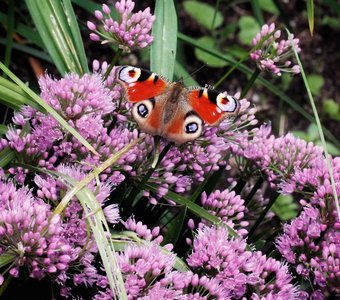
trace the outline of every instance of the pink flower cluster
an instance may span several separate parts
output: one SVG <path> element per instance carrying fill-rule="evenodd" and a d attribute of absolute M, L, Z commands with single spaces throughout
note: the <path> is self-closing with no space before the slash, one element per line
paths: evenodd
<path fill-rule="evenodd" d="M 34 198 L 30 191 L 25 188 L 16 189 L 13 183 L 0 180 L 0 251 L 2 258 L 6 258 L 8 268 L 0 275 L 0 284 L 3 284 L 5 273 L 16 278 L 24 271 L 28 272 L 29 276 L 32 278 L 40 279 L 48 275 L 54 277 L 65 273 L 69 267 L 70 263 L 77 258 L 80 248 L 73 248 L 64 236 L 64 229 L 59 215 L 52 215 L 50 206 L 45 203 Z"/>
<path fill-rule="evenodd" d="M 260 70 L 266 70 L 271 72 L 279 76 L 281 75 L 281 72 L 291 72 L 295 74 L 300 73 L 299 65 L 294 65 L 290 59 L 294 55 L 293 50 L 293 46 L 298 53 L 302 50 L 299 47 L 299 39 L 295 38 L 291 33 L 287 40 L 281 39 L 280 41 L 276 41 L 281 37 L 281 30 L 276 29 L 274 23 L 273 23 L 269 25 L 266 24 L 262 26 L 261 30 L 252 41 L 254 48 L 250 55 L 251 59 L 256 60 L 257 65 Z"/>
<path fill-rule="evenodd" d="M 337 218 L 335 209 L 332 214 L 325 214 L 325 212 L 313 207 L 305 207 L 299 217 L 293 220 L 291 223 L 284 226 L 283 234 L 276 241 L 278 250 L 288 262 L 296 267 L 296 272 L 306 280 L 313 282 L 319 289 L 324 291 L 323 295 L 327 294 L 328 291 L 339 293 L 340 289 L 340 222 Z M 321 299 L 325 299 L 322 295 Z"/>
<path fill-rule="evenodd" d="M 189 265 L 195 269 L 204 269 L 208 277 L 214 278 L 219 280 L 225 289 L 226 295 L 232 299 L 240 299 L 246 295 L 251 295 L 249 299 L 297 299 L 297 294 L 298 290 L 291 282 L 293 277 L 289 274 L 287 266 L 272 258 L 268 258 L 260 252 L 253 252 L 245 249 L 247 245 L 246 241 L 240 238 L 234 239 L 230 239 L 228 232 L 225 228 L 204 227 L 203 229 L 198 230 L 198 234 L 193 243 L 193 251 L 187 261 Z M 273 278 L 269 282 L 267 278 Z"/>
<path fill-rule="evenodd" d="M 111 15 L 111 9 L 104 3 L 102 7 L 102 12 L 98 10 L 95 11 L 95 17 L 101 24 L 99 28 L 92 22 L 88 21 L 87 25 L 90 30 L 94 32 L 89 35 L 92 41 L 102 41 L 102 43 L 114 43 L 125 52 L 129 52 L 134 48 L 144 48 L 152 42 L 153 38 L 149 33 L 156 17 L 150 13 L 150 9 L 149 7 L 142 11 L 132 14 L 135 4 L 132 0 L 121 0 L 116 2 L 115 7 L 116 11 L 119 15 L 119 21 L 114 20 Z"/>

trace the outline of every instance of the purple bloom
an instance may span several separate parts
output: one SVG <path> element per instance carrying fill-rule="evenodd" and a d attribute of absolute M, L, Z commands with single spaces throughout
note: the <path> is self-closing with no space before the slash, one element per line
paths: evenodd
<path fill-rule="evenodd" d="M 8 271 L 11 276 L 18 277 L 20 273 L 21 268 L 25 268 L 29 273 L 29 277 L 40 279 L 47 275 L 54 276 L 67 271 L 71 262 L 77 257 L 79 250 L 72 247 L 63 236 L 63 226 L 58 215 L 52 216 L 49 206 L 43 202 L 35 199 L 27 189 L 23 188 L 17 190 L 12 183 L 0 181 L 0 251 L 2 255 L 7 257 L 8 261 L 11 265 Z"/>
<path fill-rule="evenodd" d="M 237 230 L 238 234 L 243 235 L 247 235 L 247 230 L 242 227 L 246 227 L 249 223 L 247 221 L 243 221 L 246 208 L 244 205 L 244 200 L 238 195 L 236 195 L 234 191 L 231 192 L 227 189 L 223 191 L 217 190 L 212 193 L 208 197 L 205 192 L 202 195 L 201 200 L 202 206 L 208 210 L 211 213 L 221 219 L 223 223 L 233 228 L 238 225 L 242 228 Z"/>
<path fill-rule="evenodd" d="M 297 299 L 297 288 L 291 284 L 292 278 L 288 271 L 288 267 L 271 258 L 268 258 L 260 252 L 253 252 L 246 249 L 246 242 L 243 238 L 232 239 L 228 236 L 228 232 L 225 228 L 206 227 L 198 230 L 197 236 L 194 240 L 192 254 L 188 257 L 187 261 L 190 266 L 205 271 L 208 277 L 214 278 L 221 282 L 228 296 L 239 299 L 252 291 L 252 299 L 260 299 L 259 295 L 265 299 Z M 268 276 L 272 278 L 269 282 L 266 279 Z"/>
<path fill-rule="evenodd" d="M 273 23 L 269 25 L 263 25 L 260 32 L 255 37 L 252 42 L 254 49 L 250 56 L 256 62 L 259 69 L 264 70 L 270 71 L 276 75 L 281 76 L 281 72 L 291 72 L 295 74 L 300 73 L 299 65 L 293 65 L 292 61 L 289 60 L 294 54 L 290 39 L 277 41 L 281 36 L 281 31 L 275 28 L 275 24 Z M 298 53 L 302 50 L 299 47 L 299 39 L 294 38 L 292 33 L 290 38 L 291 38 L 293 42 L 295 48 Z"/>
<path fill-rule="evenodd" d="M 144 48 L 152 42 L 153 37 L 149 34 L 155 19 L 155 16 L 150 13 L 150 9 L 149 7 L 142 11 L 136 13 L 132 13 L 135 5 L 134 1 L 128 0 L 121 0 L 116 2 L 115 7 L 116 10 L 119 15 L 119 21 L 115 21 L 112 17 L 110 8 L 104 3 L 102 7 L 103 12 L 96 10 L 95 15 L 96 19 L 101 23 L 100 30 L 96 27 L 98 26 L 92 22 L 88 21 L 87 26 L 93 33 L 90 34 L 90 38 L 94 41 L 102 41 L 102 43 L 109 43 L 111 42 L 117 44 L 119 48 L 126 52 L 130 52 L 134 48 Z"/>
<path fill-rule="evenodd" d="M 251 174 L 260 168 L 267 177 L 272 187 L 280 187 L 282 182 L 288 182 L 294 175 L 296 171 L 313 165 L 315 159 L 319 159 L 322 155 L 323 151 L 321 147 L 316 146 L 301 139 L 296 138 L 291 134 L 289 133 L 284 136 L 277 138 L 270 134 L 272 128 L 268 125 L 263 125 L 259 128 L 257 128 L 248 133 L 248 138 L 243 139 L 238 146 L 232 149 L 234 153 L 254 163 L 253 167 L 248 170 L 245 169 L 241 166 L 238 167 L 245 172 Z M 249 164 L 246 165 L 249 169 Z"/>
<path fill-rule="evenodd" d="M 326 212 L 313 207 L 305 207 L 300 216 L 284 226 L 284 234 L 277 239 L 277 247 L 280 252 L 287 261 L 296 267 L 297 273 L 302 275 L 304 278 L 313 280 L 314 284 L 324 291 L 339 292 L 340 276 L 340 223 L 337 218 L 337 214 L 335 210 L 330 214 L 322 215 Z"/>
<path fill-rule="evenodd" d="M 143 295 L 144 291 L 151 287 L 154 282 L 161 279 L 165 275 L 172 271 L 175 261 L 175 255 L 170 252 L 166 253 L 156 244 L 153 243 L 145 246 L 137 246 L 131 245 L 127 246 L 123 252 L 119 254 L 118 259 L 119 265 L 125 281 L 125 286 L 129 299 L 135 299 Z"/>

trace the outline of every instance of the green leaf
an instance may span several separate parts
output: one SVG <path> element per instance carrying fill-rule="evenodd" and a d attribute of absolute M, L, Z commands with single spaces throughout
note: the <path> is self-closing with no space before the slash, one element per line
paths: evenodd
<path fill-rule="evenodd" d="M 209 30 L 218 28 L 219 27 L 223 24 L 223 16 L 221 12 L 219 11 L 216 12 L 214 7 L 213 7 L 208 4 L 202 2 L 196 1 L 185 1 L 183 4 L 184 10 L 198 23 L 205 28 Z M 214 20 L 214 15 L 215 15 L 215 19 Z M 212 24 L 213 22 L 214 21 L 214 24 Z"/>
<path fill-rule="evenodd" d="M 7 131 L 8 129 L 8 127 L 6 125 L 0 124 L 0 136 L 4 135 Z"/>
<path fill-rule="evenodd" d="M 239 21 L 239 25 L 240 29 L 239 36 L 240 41 L 244 44 L 250 45 L 252 40 L 260 30 L 260 27 L 257 22 L 253 17 L 249 16 L 242 16 Z"/>
<path fill-rule="evenodd" d="M 6 47 L 5 50 L 4 64 L 8 67 L 10 63 L 12 51 L 13 43 L 14 23 L 14 0 L 10 1 L 9 0 L 8 11 L 8 15 L 6 27 L 7 27 Z"/>
<path fill-rule="evenodd" d="M 307 14 L 308 18 L 309 28 L 311 35 L 313 35 L 314 27 L 314 0 L 307 0 Z"/>
<path fill-rule="evenodd" d="M 25 0 L 32 18 L 48 52 L 59 71 L 62 75 L 68 72 L 74 72 L 78 74 L 83 74 L 89 71 L 87 64 L 85 53 L 79 30 L 72 7 L 69 0 L 58 1 L 48 0 L 43 1 L 35 0 Z"/>
<path fill-rule="evenodd" d="M 43 52 L 32 47 L 21 44 L 15 43 L 13 43 L 13 49 L 15 49 L 17 50 L 35 57 L 41 60 L 45 60 L 46 62 L 53 63 L 53 62 L 50 57 L 47 53 Z M 0 39 L 0 43 L 4 45 L 6 44 L 6 41 L 4 39 Z"/>
<path fill-rule="evenodd" d="M 259 2 L 261 9 L 265 11 L 275 15 L 279 15 L 279 11 L 276 5 L 273 0 L 259 0 Z"/>
<path fill-rule="evenodd" d="M 183 80 L 186 86 L 199 86 L 199 85 L 186 70 L 177 60 L 176 62 L 175 69 L 174 73 L 175 73 L 176 78 L 180 79 L 184 79 Z"/>
<path fill-rule="evenodd" d="M 332 119 L 338 121 L 340 121 L 340 107 L 339 103 L 338 103 L 332 99 L 327 99 L 323 101 L 323 111 Z"/>
<path fill-rule="evenodd" d="M 26 39 L 31 43 L 33 43 L 39 47 L 43 49 L 44 49 L 44 45 L 40 37 L 36 32 L 37 31 L 32 30 L 32 28 L 24 24 L 20 23 L 16 23 L 15 26 L 15 32 L 19 33 L 22 36 Z M 7 22 L 7 18 L 9 17 L 1 12 L 0 13 L 0 22 L 4 24 Z"/>
<path fill-rule="evenodd" d="M 339 28 L 340 30 L 340 19 L 338 18 L 328 16 L 324 16 L 321 22 L 322 25 L 330 26 L 331 27 L 338 30 Z"/>
<path fill-rule="evenodd" d="M 297 216 L 298 212 L 298 205 L 294 202 L 294 198 L 290 195 L 280 195 L 275 202 L 271 208 L 271 212 L 272 210 L 281 220 L 282 221 L 287 221 L 292 219 Z"/>
<path fill-rule="evenodd" d="M 251 0 L 251 4 L 254 15 L 255 16 L 258 23 L 258 24 L 262 26 L 265 23 L 261 8 L 259 0 Z"/>
<path fill-rule="evenodd" d="M 164 237 L 164 239 L 163 243 L 166 244 L 171 243 L 174 245 L 176 245 L 182 231 L 182 227 L 183 227 L 187 211 L 187 208 L 183 207 L 177 215 L 170 223 L 168 223 L 166 227 L 167 231 Z"/>
<path fill-rule="evenodd" d="M 340 154 L 340 149 L 338 148 L 334 145 L 332 143 L 326 142 L 326 144 L 329 154 L 333 155 L 334 156 L 339 156 Z M 316 145 L 322 146 L 322 142 L 317 140 Z"/>
<path fill-rule="evenodd" d="M 238 45 L 234 44 L 235 45 L 231 45 L 227 50 L 228 54 L 229 54 L 234 57 L 240 59 L 244 57 L 244 56 L 248 54 L 248 51 L 246 50 L 242 47 Z"/>
<path fill-rule="evenodd" d="M 2 77 L 0 77 L 0 103 L 1 103 L 15 110 L 19 110 L 22 105 L 28 105 L 37 109 L 40 111 L 44 111 L 38 104 L 29 97 L 27 95 L 24 90 L 17 85 L 10 81 Z"/>
<path fill-rule="evenodd" d="M 228 63 L 208 53 L 197 48 L 195 50 L 195 54 L 198 60 L 199 60 L 205 63 L 210 67 L 214 67 L 218 68 L 227 66 L 229 64 Z M 213 38 L 208 36 L 205 36 L 198 39 L 197 38 L 197 43 L 204 45 L 209 48 L 214 49 L 216 48 L 215 42 Z"/>
<path fill-rule="evenodd" d="M 157 0 L 156 2 L 155 11 L 156 19 L 152 29 L 152 34 L 154 38 L 152 45 L 151 43 L 150 60 L 151 70 L 166 77 L 170 80 L 172 80 L 175 66 L 177 42 L 177 16 L 173 0 Z"/>
<path fill-rule="evenodd" d="M 315 124 L 310 124 L 307 130 L 310 142 L 311 141 L 315 141 L 319 139 L 319 135 L 318 126 Z"/>
<path fill-rule="evenodd" d="M 292 134 L 297 138 L 303 139 L 304 140 L 308 142 L 311 141 L 308 134 L 306 132 L 302 131 L 292 131 Z"/>
<path fill-rule="evenodd" d="M 314 96 L 316 96 L 320 95 L 321 88 L 322 88 L 324 84 L 324 80 L 322 76 L 315 74 L 310 74 L 312 75 L 307 75 L 307 79 L 311 92 Z"/>
<path fill-rule="evenodd" d="M 0 167 L 2 168 L 6 166 L 9 163 L 15 158 L 15 152 L 9 148 L 6 148 L 1 151 L 0 152 Z"/>

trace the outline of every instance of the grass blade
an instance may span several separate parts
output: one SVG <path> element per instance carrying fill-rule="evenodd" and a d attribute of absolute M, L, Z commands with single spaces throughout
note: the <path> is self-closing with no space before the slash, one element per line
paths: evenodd
<path fill-rule="evenodd" d="M 150 68 L 152 71 L 162 75 L 166 77 L 170 80 L 172 80 L 175 66 L 176 55 L 177 39 L 177 16 L 173 0 L 156 0 L 155 12 L 156 18 L 155 22 L 153 26 L 152 33 L 154 40 L 151 46 L 150 59 Z"/>
<path fill-rule="evenodd" d="M 4 64 L 8 67 L 10 63 L 12 50 L 13 43 L 14 23 L 14 0 L 10 0 L 9 3 L 8 9 L 7 28 L 6 46 L 5 51 Z"/>
<path fill-rule="evenodd" d="M 46 53 L 42 51 L 36 49 L 32 47 L 27 46 L 22 44 L 16 43 L 14 41 L 13 45 L 13 49 L 20 51 L 27 54 L 31 56 L 33 56 L 41 60 L 43 60 L 50 63 L 54 63 L 53 62 L 49 55 Z M 0 44 L 6 45 L 6 41 L 5 40 L 0 38 Z"/>
<path fill-rule="evenodd" d="M 75 20 L 74 12 L 70 7 L 71 5 L 68 0 L 64 0 L 65 5 L 64 7 L 62 2 L 50 0 L 43 1 L 35 0 L 25 0 L 33 20 L 46 48 L 58 69 L 61 74 L 64 74 L 68 72 L 74 72 L 78 74 L 83 74 L 88 71 L 87 63 L 84 62 L 85 53 L 82 44 L 78 26 Z M 77 28 L 71 28 L 75 26 Z"/>
<path fill-rule="evenodd" d="M 314 27 L 314 0 L 307 0 L 307 14 L 308 18 L 309 28 L 311 35 L 313 35 Z"/>
<path fill-rule="evenodd" d="M 26 85 L 17 77 L 4 65 L 0 61 L 0 69 L 2 69 L 7 75 L 12 80 L 27 94 L 31 100 L 31 101 L 35 102 L 49 113 L 58 121 L 61 126 L 71 134 L 82 144 L 93 153 L 96 155 L 101 156 L 97 152 L 81 135 L 62 118 L 59 114 L 42 99 L 36 94 Z"/>
<path fill-rule="evenodd" d="M 251 0 L 251 4 L 254 15 L 256 19 L 260 26 L 261 26 L 265 23 L 264 19 L 260 5 L 259 0 Z"/>
<path fill-rule="evenodd" d="M 122 275 L 120 271 L 112 240 L 108 238 L 110 235 L 110 230 L 101 207 L 93 193 L 85 186 L 76 192 L 76 195 L 84 210 L 84 214 L 87 216 L 87 220 L 89 223 L 103 264 L 111 289 L 114 299 L 128 299 L 127 296 Z M 76 187 L 80 184 L 73 179 L 61 174 L 57 174 L 72 186 Z"/>
<path fill-rule="evenodd" d="M 333 194 L 335 203 L 335 205 L 338 215 L 339 221 L 340 219 L 340 210 L 339 201 L 336 188 L 334 177 L 333 170 L 324 135 L 322 127 L 318 113 L 316 107 L 308 82 L 307 78 L 304 71 L 302 64 L 291 37 L 290 33 L 286 28 L 295 56 L 300 68 L 301 73 L 307 92 L 310 102 L 315 118 L 318 129 L 319 134 L 322 144 L 325 155 L 325 161 L 329 172 L 332 189 Z"/>
<path fill-rule="evenodd" d="M 222 222 L 215 216 L 211 214 L 203 208 L 187 199 L 171 191 L 167 191 L 169 192 L 163 197 L 167 200 L 173 201 L 180 205 L 181 205 L 185 207 L 197 216 L 206 220 L 212 223 L 213 224 L 217 224 Z M 147 183 L 144 185 L 145 189 L 149 190 L 153 192 L 157 192 L 157 187 L 155 184 Z M 234 237 L 237 237 L 238 235 L 235 230 L 234 230 L 228 226 L 226 226 L 228 229 L 230 235 Z"/>
<path fill-rule="evenodd" d="M 8 80 L 2 77 L 0 77 L 0 103 L 1 103 L 15 110 L 19 110 L 22 105 L 28 105 L 42 112 L 43 110 L 37 103 L 28 97 L 24 90 L 19 87 L 19 86 Z"/>
<path fill-rule="evenodd" d="M 13 160 L 15 157 L 16 156 L 14 151 L 7 147 L 1 151 L 0 152 L 0 167 L 2 168 L 6 166 L 9 162 L 13 161 Z"/>

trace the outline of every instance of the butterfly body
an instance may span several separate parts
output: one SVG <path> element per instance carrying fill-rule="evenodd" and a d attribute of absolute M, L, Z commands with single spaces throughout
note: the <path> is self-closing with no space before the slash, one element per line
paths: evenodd
<path fill-rule="evenodd" d="M 142 69 L 129 66 L 122 66 L 117 69 L 116 74 L 116 80 L 123 87 L 125 96 L 128 101 L 134 103 L 132 110 L 132 114 L 142 131 L 154 135 L 158 135 L 179 144 L 196 139 L 201 135 L 204 122 L 214 126 L 218 125 L 225 117 L 236 115 L 239 109 L 239 105 L 238 101 L 225 93 L 220 93 L 214 90 L 203 88 L 185 88 L 182 81 L 173 82 L 169 82 L 156 74 Z"/>

